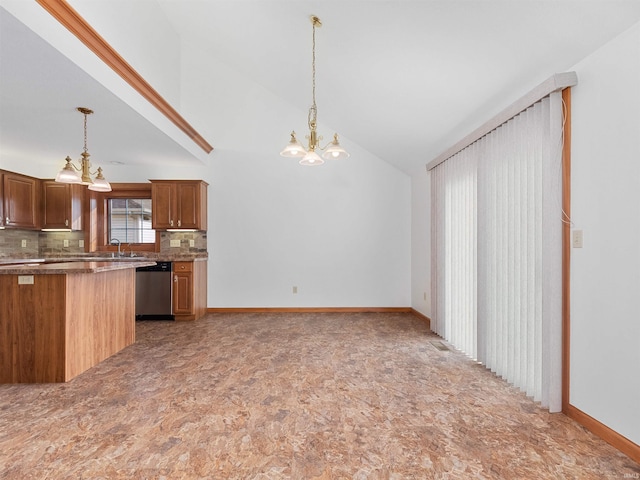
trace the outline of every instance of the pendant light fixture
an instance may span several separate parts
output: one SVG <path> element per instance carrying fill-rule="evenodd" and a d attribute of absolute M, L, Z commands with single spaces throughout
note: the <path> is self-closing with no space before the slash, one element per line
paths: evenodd
<path fill-rule="evenodd" d="M 308 118 L 308 123 L 310 134 L 305 137 L 309 140 L 307 149 L 297 140 L 295 131 L 291 131 L 291 138 L 289 143 L 282 151 L 280 155 L 286 157 L 301 158 L 300 164 L 306 166 L 316 166 L 324 164 L 324 159 L 344 159 L 349 157 L 349 154 L 340 146 L 337 133 L 334 136 L 333 141 L 324 147 L 320 147 L 319 143 L 322 137 L 317 135 L 317 111 L 315 94 L 316 86 L 315 36 L 316 27 L 318 28 L 322 26 L 320 19 L 313 14 L 310 18 L 312 25 L 313 32 L 312 37 L 312 104 L 309 109 Z M 316 153 L 316 149 L 320 150 L 324 150 L 322 157 Z"/>
<path fill-rule="evenodd" d="M 99 166 L 96 172 L 90 172 L 91 163 L 89 159 L 90 155 L 87 150 L 87 116 L 94 112 L 86 107 L 77 107 L 76 109 L 84 115 L 84 148 L 81 154 L 82 158 L 80 161 L 81 166 L 77 167 L 69 156 L 66 157 L 66 164 L 63 169 L 59 172 L 55 179 L 56 182 L 67 183 L 71 183 L 87 185 L 89 190 L 104 192 L 108 192 L 112 190 L 110 185 L 103 176 L 102 170 Z M 91 175 L 95 175 L 95 179 L 91 179 Z"/>

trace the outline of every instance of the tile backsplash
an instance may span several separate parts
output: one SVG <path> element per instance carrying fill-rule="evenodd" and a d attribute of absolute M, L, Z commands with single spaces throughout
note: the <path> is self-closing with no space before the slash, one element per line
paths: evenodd
<path fill-rule="evenodd" d="M 84 247 L 79 246 L 84 237 L 83 232 L 45 232 L 28 230 L 8 229 L 0 230 L 0 257 L 36 258 L 64 254 L 85 254 Z M 195 232 L 160 232 L 160 253 L 173 254 L 194 254 L 207 252 L 207 232 L 199 231 Z"/>

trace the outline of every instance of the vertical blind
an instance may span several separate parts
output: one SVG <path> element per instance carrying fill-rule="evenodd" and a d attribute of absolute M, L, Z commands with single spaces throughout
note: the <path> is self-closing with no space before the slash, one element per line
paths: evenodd
<path fill-rule="evenodd" d="M 431 170 L 432 198 L 432 285 L 434 331 L 458 348 L 525 392 L 553 412 L 561 410 L 561 187 L 562 107 L 561 92 L 553 92 Z"/>

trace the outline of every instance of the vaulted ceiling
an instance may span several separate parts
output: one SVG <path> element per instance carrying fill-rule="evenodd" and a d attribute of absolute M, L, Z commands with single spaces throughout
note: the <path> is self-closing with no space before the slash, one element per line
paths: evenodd
<path fill-rule="evenodd" d="M 137 0 L 164 16 L 181 41 L 201 44 L 208 53 L 305 114 L 311 100 L 311 26 L 307 17 L 316 13 L 324 23 L 317 33 L 317 99 L 319 120 L 341 134 L 346 143 L 356 144 L 405 172 L 411 174 L 471 130 L 554 73 L 565 71 L 603 44 L 640 20 L 640 1 L 564 0 L 547 1 L 511 0 L 460 0 L 333 1 L 269 0 L 257 1 Z M 90 129 L 95 128 L 105 140 L 96 139 L 105 156 L 137 164 L 192 161 L 177 142 L 151 124 L 4 10 L 0 10 L 1 31 L 0 54 L 0 155 L 43 156 L 60 149 L 71 154 L 80 152 L 81 118 L 73 109 L 81 96 L 95 99 L 91 107 L 104 114 L 90 119 Z M 291 126 L 283 122 L 281 143 L 285 143 Z M 213 147 L 231 140 L 214 134 Z M 228 91 L 229 98 L 242 98 L 243 92 Z M 118 35 L 118 31 L 100 32 L 106 39 Z M 1 0 L 1 6 L 16 0 Z M 109 0 L 94 0 L 93 5 Z"/>

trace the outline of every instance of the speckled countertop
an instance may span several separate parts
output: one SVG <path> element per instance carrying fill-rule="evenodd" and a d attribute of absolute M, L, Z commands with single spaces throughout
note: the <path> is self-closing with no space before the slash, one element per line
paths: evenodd
<path fill-rule="evenodd" d="M 102 254 L 92 254 L 80 255 L 76 254 L 41 257 L 0 257 L 0 265 L 31 263 L 38 263 L 42 264 L 66 262 L 122 262 L 126 263 L 137 262 L 135 263 L 144 262 L 168 261 L 175 262 L 204 261 L 208 260 L 208 254 L 174 254 L 154 253 L 150 252 L 143 255 L 131 257 L 127 256 L 119 257 L 113 257 Z"/>
<path fill-rule="evenodd" d="M 0 266 L 0 274 L 11 275 L 22 275 L 63 274 L 96 273 L 117 270 L 136 268 L 138 267 L 156 265 L 154 260 L 132 262 L 122 261 L 84 261 L 62 262 L 50 262 L 46 263 L 32 262 Z"/>

